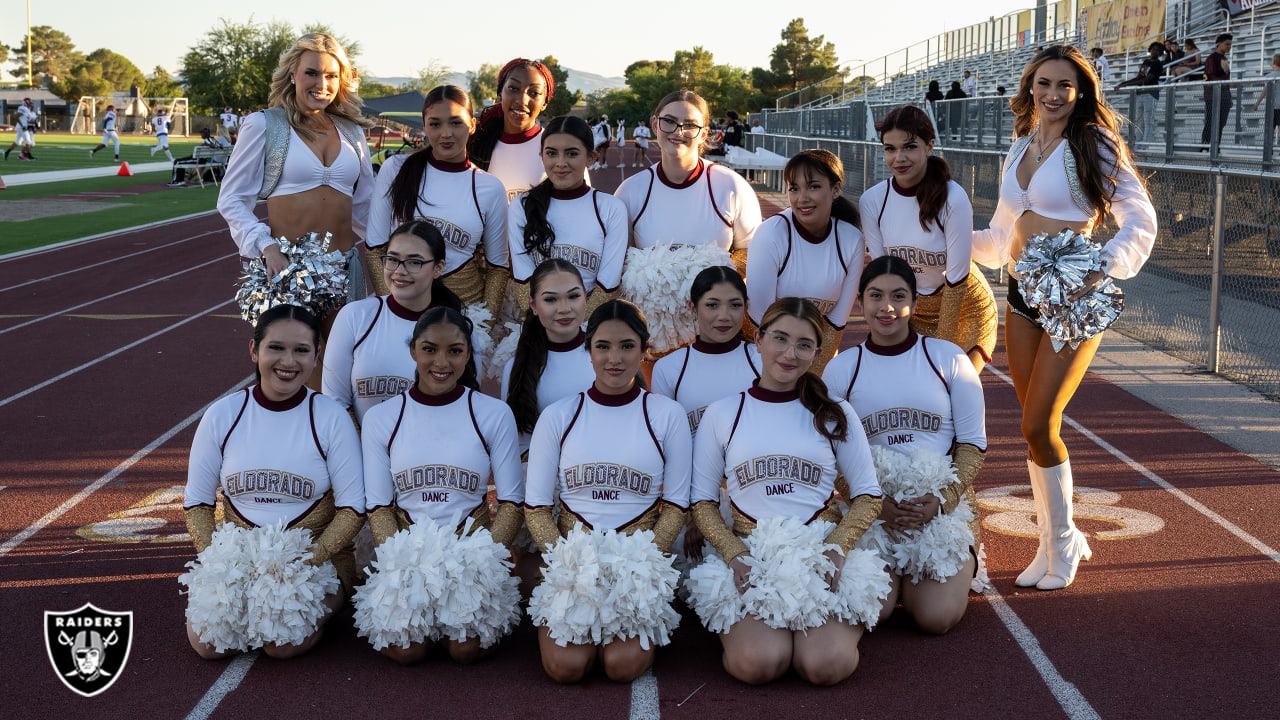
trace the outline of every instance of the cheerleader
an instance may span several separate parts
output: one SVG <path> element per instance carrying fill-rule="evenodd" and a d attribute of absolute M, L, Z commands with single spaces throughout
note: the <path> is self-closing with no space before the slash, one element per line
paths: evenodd
<path fill-rule="evenodd" d="M 998 322 L 993 293 L 978 268 L 971 263 L 973 213 L 970 200 L 959 184 L 951 180 L 948 162 L 932 154 L 935 138 L 934 127 L 925 112 L 914 106 L 906 105 L 893 109 L 876 126 L 883 144 L 885 162 L 891 174 L 890 179 L 865 191 L 859 200 L 868 252 L 873 259 L 887 254 L 905 259 L 915 271 L 920 295 L 911 320 L 912 327 L 920 334 L 947 340 L 965 349 L 978 372 L 991 360 Z"/>
<path fill-rule="evenodd" d="M 945 563 L 916 563 L 909 571 L 899 567 L 893 572 L 893 587 L 884 604 L 881 619 L 890 615 L 898 601 L 921 629 L 932 634 L 945 634 L 964 616 L 970 582 L 977 570 L 976 543 L 969 527 L 974 517 L 972 482 L 982 464 L 986 446 L 984 401 L 981 383 L 969 357 L 954 343 L 919 335 L 910 323 L 915 303 L 917 273 L 907 261 L 891 255 L 879 257 L 869 263 L 860 280 L 858 294 L 869 330 L 867 340 L 840 355 L 827 366 L 823 379 L 834 395 L 847 399 L 857 413 L 870 444 L 904 458 L 926 454 L 947 458 L 956 475 L 950 482 L 939 481 L 924 494 L 885 499 L 876 530 L 883 528 L 885 556 L 903 558 L 934 538 L 922 536 L 927 524 L 935 525 L 932 536 L 950 532 Z"/>
<path fill-rule="evenodd" d="M 635 590 L 615 595 L 612 587 L 595 587 L 585 596 L 554 596 L 556 579 L 573 558 L 550 558 L 543 585 L 536 589 L 529 608 L 539 628 L 539 643 L 544 670 L 558 683 L 578 682 L 599 659 L 611 680 L 629 683 L 652 665 L 656 644 L 665 644 L 679 616 L 669 607 L 678 574 L 665 556 L 687 517 L 691 445 L 687 422 L 679 403 L 644 391 L 638 376 L 648 334 L 642 313 L 629 302 L 613 300 L 596 309 L 588 322 L 586 340 L 596 377 L 591 388 L 547 407 L 537 422 L 530 449 L 526 493 L 526 517 L 531 534 L 547 556 L 575 544 L 585 531 L 617 541 L 611 532 L 629 535 L 648 549 L 630 556 L 630 566 L 617 570 L 594 563 L 589 575 L 606 579 L 617 571 L 617 582 L 649 589 L 643 597 Z M 568 610 L 581 611 L 583 603 L 602 603 L 607 599 L 620 604 L 612 619 L 594 622 L 590 638 L 570 636 Z M 639 615 L 653 618 L 657 626 L 628 626 L 628 619 Z M 562 509 L 558 521 L 552 517 L 553 498 L 557 488 Z M 633 567 L 643 561 L 648 567 Z"/>
<path fill-rule="evenodd" d="M 779 297 L 793 296 L 804 297 L 817 307 L 827 321 L 823 329 L 822 352 L 815 357 L 811 371 L 817 374 L 837 352 L 854 303 L 857 281 L 861 272 L 864 250 L 857 209 L 842 194 L 844 174 L 840 159 L 828 150 L 813 149 L 802 151 L 789 160 L 783 172 L 790 207 L 762 224 L 754 236 L 747 263 L 746 282 L 753 308 L 767 308 Z M 758 309 L 751 319 L 758 325 L 760 318 Z"/>
<path fill-rule="evenodd" d="M 476 128 L 471 101 L 465 90 L 451 84 L 433 88 L 424 99 L 422 115 L 428 146 L 412 154 L 392 156 L 378 174 L 370 216 L 370 238 L 386 238 L 395 224 L 416 220 L 428 220 L 437 226 L 451 248 L 440 272 L 442 281 L 467 305 L 483 301 L 491 313 L 497 314 L 509 275 L 509 263 L 505 233 L 507 202 L 502 182 L 468 162 L 467 141 Z M 378 258 L 383 254 L 381 246 L 369 248 L 371 268 L 378 269 Z"/>
<path fill-rule="evenodd" d="M 520 448 L 522 455 L 528 451 L 531 437 L 539 417 L 546 408 L 560 399 L 588 390 L 593 383 L 594 373 L 582 326 L 586 316 L 586 291 L 577 267 L 566 260 L 554 258 L 538 264 L 529 279 L 531 301 L 524 318 L 514 356 L 506 364 L 503 370 L 500 396 L 513 412 L 520 435 Z"/>
<path fill-rule="evenodd" d="M 330 248 L 348 254 L 349 299 L 364 298 L 364 272 L 353 249 L 364 237 L 374 182 L 372 167 L 363 129 L 373 124 L 361 115 L 357 75 L 341 45 L 331 36 L 314 32 L 303 36 L 282 55 L 272 76 L 268 110 L 245 117 L 218 196 L 218 210 L 227 223 L 243 258 L 263 257 L 269 278 L 278 275 L 288 264 L 276 240 L 282 236 L 291 240 L 313 232 L 332 234 Z M 267 200 L 268 221 L 260 220 L 254 212 L 259 200 Z"/>
<path fill-rule="evenodd" d="M 542 159 L 547 177 L 528 192 L 515 198 L 508 211 L 507 232 L 514 281 L 522 285 L 527 283 L 536 266 L 547 258 L 562 258 L 576 266 L 590 298 L 589 309 L 597 307 L 618 289 L 627 247 L 627 215 L 625 206 L 614 196 L 595 190 L 586 183 L 584 177 L 588 164 L 596 157 L 591 145 L 591 128 L 575 115 L 553 118 L 541 135 Z M 521 304 L 527 306 L 527 295 Z"/>
<path fill-rule="evenodd" d="M 658 360 L 653 367 L 652 388 L 654 393 L 676 400 L 686 411 L 691 431 L 695 432 L 704 411 L 710 403 L 745 389 L 759 378 L 761 363 L 759 352 L 755 345 L 745 340 L 742 333 L 743 321 L 747 311 L 747 287 L 734 268 L 726 266 L 715 266 L 703 269 L 692 282 L 689 301 L 695 317 L 697 334 L 694 342 Z"/>
<path fill-rule="evenodd" d="M 1004 163 L 998 201 L 988 229 L 973 232 L 973 256 L 986 267 L 1015 266 L 1029 240 L 1042 233 L 1057 234 L 1065 228 L 1088 235 L 1112 214 L 1119 229 L 1101 249 L 1102 269 L 1090 271 L 1082 280 L 1083 288 L 1068 298 L 1072 302 L 1089 294 L 1109 278 L 1121 280 L 1137 275 L 1149 256 L 1157 233 L 1156 214 L 1145 186 L 1120 135 L 1120 119 L 1102 95 L 1096 74 L 1078 49 L 1070 46 L 1051 46 L 1041 51 L 1024 69 L 1011 107 L 1015 115 L 1015 140 Z M 1053 591 L 1072 584 L 1080 561 L 1091 558 L 1091 549 L 1072 517 L 1073 479 L 1068 453 L 1061 436 L 1062 414 L 1080 384 L 1101 341 L 1101 332 L 1073 347 L 1054 348 L 1037 311 L 1029 307 L 1011 271 L 1005 326 L 1005 341 L 1009 372 L 1022 410 L 1021 429 L 1028 448 L 1028 465 L 1039 530 L 1039 545 L 1032 563 L 1014 580 L 1017 586 Z"/>
<path fill-rule="evenodd" d="M 357 578 L 350 544 L 364 522 L 365 504 L 359 441 L 350 419 L 336 402 L 303 386 L 316 365 L 320 344 L 320 324 L 307 310 L 291 305 L 278 305 L 259 316 L 249 354 L 256 367 L 257 382 L 250 387 L 213 403 L 200 421 L 192 443 L 184 503 L 187 527 L 198 554 L 209 547 L 214 538 L 216 497 L 220 489 L 224 500 L 224 522 L 243 528 L 262 528 L 279 524 L 311 531 L 310 565 L 333 564 L 343 587 L 323 597 L 326 611 L 315 628 L 302 642 L 287 644 L 264 643 L 263 650 L 269 657 L 288 658 L 307 652 L 319 639 L 324 621 L 337 609 Z M 225 658 L 235 652 L 204 641 L 193 626 L 190 606 L 186 633 L 194 650 L 205 659 Z M 210 607 L 213 603 L 193 586 L 189 605 Z M 254 577 L 238 581 L 251 584 Z M 287 475 L 292 482 L 278 482 Z"/>
<path fill-rule="evenodd" d="M 650 120 L 660 152 L 660 162 L 623 180 L 615 193 L 625 203 L 631 224 L 630 243 L 622 295 L 641 306 L 649 320 L 655 354 L 665 353 L 693 339 L 693 320 L 683 310 L 689 282 L 699 268 L 726 263 L 729 255 L 740 272 L 746 267 L 746 249 L 762 219 L 758 200 L 749 183 L 734 171 L 702 159 L 701 153 L 706 144 L 709 113 L 705 99 L 690 90 L 679 90 L 661 98 Z M 669 272 L 673 266 L 681 272 Z"/>
<path fill-rule="evenodd" d="M 516 57 L 499 70 L 497 81 L 499 102 L 485 110 L 479 121 L 479 126 L 471 141 L 469 151 L 475 163 L 498 178 L 504 185 L 509 199 L 532 188 L 545 178 L 539 143 L 534 142 L 542 131 L 536 121 L 555 93 L 555 81 L 549 68 L 543 62 Z"/>
<path fill-rule="evenodd" d="M 829 398 L 824 383 L 808 370 L 821 348 L 823 318 L 814 306 L 801 298 L 782 298 L 763 314 L 759 337 L 763 365 L 759 381 L 748 390 L 712 403 L 704 413 L 695 442 L 692 502 L 695 522 L 719 555 L 690 572 L 690 601 L 706 625 L 721 634 L 724 668 L 737 679 L 753 684 L 771 682 L 792 667 L 811 684 L 830 685 L 844 680 L 858 667 L 858 645 L 865 624 L 874 625 L 889 582 L 881 561 L 872 553 L 851 549 L 881 511 L 881 495 L 866 438 L 854 412 L 846 402 Z M 842 516 L 834 492 L 837 473 L 846 477 L 850 488 L 850 509 Z M 717 507 L 724 478 L 735 521 L 731 532 Z M 714 619 L 716 604 L 730 610 Z M 795 598 L 787 602 L 771 602 L 778 597 Z M 772 533 L 773 543 L 760 539 Z"/>
<path fill-rule="evenodd" d="M 351 410 L 358 426 L 372 407 L 405 391 L 412 383 L 414 367 L 412 360 L 403 350 L 406 339 L 411 336 L 415 324 L 429 308 L 445 306 L 461 311 L 461 300 L 439 280 L 446 257 L 446 243 L 437 226 L 427 221 L 410 221 L 394 229 L 388 243 L 378 248 L 381 252 L 377 265 L 382 271 L 383 282 L 390 288 L 390 295 L 372 297 L 346 305 L 339 312 L 333 326 L 323 364 L 322 392 Z"/>
<path fill-rule="evenodd" d="M 426 311 L 413 327 L 409 348 L 417 381 L 406 391 L 367 412 L 362 439 L 369 522 L 375 544 L 381 549 L 391 536 L 418 523 L 432 524 L 459 534 L 487 527 L 493 543 L 510 545 L 522 523 L 523 484 L 515 423 L 510 410 L 499 400 L 480 394 L 471 340 L 474 329 L 471 322 L 453 307 L 436 307 Z M 481 657 L 497 640 L 485 643 L 480 632 L 495 636 L 509 629 L 518 618 L 518 597 L 508 562 L 500 565 L 494 556 L 482 554 L 467 560 L 474 563 L 486 562 L 488 579 L 502 578 L 495 597 L 458 623 L 468 629 L 442 640 L 453 660 L 466 663 Z M 429 639 L 381 647 L 382 654 L 406 664 L 420 660 L 432 645 Z M 442 598 L 409 597 L 407 602 L 434 602 L 437 620 L 451 612 L 460 613 L 454 593 L 444 592 Z M 492 524 L 486 494 L 491 473 L 498 503 Z M 496 618 L 484 616 L 489 605 L 499 605 Z M 357 594 L 357 621 L 363 620 L 361 596 Z M 496 548 L 504 561 L 510 554 L 505 548 Z M 394 582 L 409 585 L 399 574 Z"/>

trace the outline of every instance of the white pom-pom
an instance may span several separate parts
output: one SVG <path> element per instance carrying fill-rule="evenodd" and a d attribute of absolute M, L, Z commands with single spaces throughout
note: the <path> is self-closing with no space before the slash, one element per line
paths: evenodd
<path fill-rule="evenodd" d="M 219 652 L 248 649 L 245 625 L 247 567 L 244 562 L 243 541 L 249 531 L 228 523 L 219 526 L 213 534 L 210 545 L 185 566 L 191 569 L 179 577 L 178 582 L 187 587 L 188 601 L 186 617 L 192 628 L 202 642 L 212 646 Z"/>
<path fill-rule="evenodd" d="M 548 627 L 551 638 L 559 644 L 600 644 L 638 636 L 642 648 L 666 644 L 680 619 L 670 604 L 679 574 L 653 543 L 652 533 L 647 531 L 627 535 L 611 531 L 589 532 L 578 527 L 573 530 L 546 553 L 543 581 L 532 593 L 528 611 L 536 625 Z"/>
<path fill-rule="evenodd" d="M 707 549 L 704 561 L 691 569 L 685 582 L 686 598 L 689 605 L 693 608 L 708 631 L 722 634 L 728 632 L 732 626 L 746 616 L 746 605 L 734 584 L 732 571 L 718 554 Z"/>
<path fill-rule="evenodd" d="M 663 353 L 692 341 L 695 336 L 695 319 L 688 307 L 689 294 L 693 280 L 700 271 L 708 267 L 732 264 L 728 251 L 712 243 L 694 245 L 659 245 L 644 249 L 628 249 L 622 281 L 622 296 L 640 307 L 646 316 L 650 335 L 649 345 L 655 353 Z"/>
<path fill-rule="evenodd" d="M 303 528 L 286 529 L 280 524 L 251 529 L 244 538 L 243 547 L 249 578 L 245 592 L 245 629 L 247 642 L 250 646 L 299 644 L 315 632 L 321 620 L 329 610 L 324 601 L 326 596 L 338 590 L 339 582 L 333 564 L 327 562 L 317 566 L 309 565 L 304 561 L 310 558 L 311 532 Z"/>
<path fill-rule="evenodd" d="M 845 558 L 834 600 L 832 614 L 836 619 L 863 624 L 869 631 L 877 623 L 883 603 L 891 590 L 891 579 L 882 558 L 875 552 L 855 548 L 850 551 Z"/>
<path fill-rule="evenodd" d="M 500 381 L 502 373 L 506 365 L 515 355 L 521 333 L 521 327 L 518 323 L 505 323 L 507 334 L 497 343 L 492 352 L 492 356 L 484 366 L 486 378 L 491 380 Z"/>
<path fill-rule="evenodd" d="M 494 348 L 493 333 L 497 323 L 494 317 L 482 301 L 465 306 L 462 313 L 471 321 L 478 332 L 472 335 L 475 346 L 473 351 L 478 360 L 480 366 L 486 370 L 486 376 L 491 362 Z"/>
<path fill-rule="evenodd" d="M 876 551 L 897 573 L 909 576 L 915 584 L 923 577 L 942 582 L 958 573 L 967 560 L 973 536 L 967 524 L 974 519 L 967 502 L 962 502 L 950 513 L 937 515 L 918 532 L 912 532 L 896 543 L 892 542 L 878 520 L 859 542 L 858 547 Z M 871 446 L 872 454 L 880 484 L 885 493 L 896 501 L 932 494 L 942 500 L 941 490 L 956 481 L 956 473 L 948 455 L 920 448 L 904 452 L 879 446 Z"/>
<path fill-rule="evenodd" d="M 448 580 L 442 596 L 437 599 L 435 638 L 444 637 L 459 643 L 478 637 L 482 648 L 489 648 L 510 631 L 520 620 L 518 578 L 510 574 L 513 566 L 505 546 L 495 542 L 487 528 L 473 528 L 474 520 L 468 517 L 462 536 L 453 535 L 452 547 L 446 555 L 445 573 Z"/>
<path fill-rule="evenodd" d="M 986 559 L 985 546 L 979 542 L 976 553 L 977 561 L 977 566 L 974 577 L 970 580 L 970 590 L 975 593 L 982 594 L 994 587 L 990 580 L 986 566 Z"/>
<path fill-rule="evenodd" d="M 448 539 L 454 534 L 432 523 L 419 523 L 395 533 L 378 546 L 368 580 L 355 591 L 352 600 L 354 610 L 353 619 L 359 635 L 368 638 L 376 650 L 392 645 L 404 648 L 431 639 L 436 623 L 436 608 L 432 601 L 443 593 L 447 579 L 443 570 Z"/>

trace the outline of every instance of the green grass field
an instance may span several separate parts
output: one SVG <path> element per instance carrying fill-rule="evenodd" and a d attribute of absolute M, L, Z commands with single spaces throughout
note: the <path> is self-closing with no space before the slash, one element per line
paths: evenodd
<path fill-rule="evenodd" d="M 79 212 L 66 212 L 24 220 L 0 220 L 0 254 L 13 252 L 214 209 L 216 205 L 218 188 L 210 184 L 205 187 L 167 188 L 112 197 L 88 198 L 78 206 Z M 166 183 L 171 176 L 167 171 L 139 173 L 129 177 L 114 176 L 17 186 L 0 192 L 0 218 L 29 215 L 30 208 L 7 208 L 10 203 L 39 203 L 42 199 L 79 193 L 111 191 Z M 102 164 L 113 165 L 109 148 L 91 161 L 86 150 L 97 144 L 97 137 L 57 135 L 47 137 L 37 136 L 36 162 L 18 162 L 14 152 L 8 162 L 0 163 L 0 176 L 29 172 L 93 167 Z M 141 164 L 151 160 L 147 148 L 151 145 L 129 144 L 122 140 L 122 161 Z M 170 143 L 176 158 L 189 155 L 195 142 Z M 93 205 L 104 205 L 102 210 L 93 210 Z"/>
<path fill-rule="evenodd" d="M 0 177 L 27 173 L 114 165 L 113 156 L 113 146 L 109 146 L 90 159 L 87 151 L 100 143 L 100 135 L 89 136 L 60 133 L 45 134 L 37 133 L 33 153 L 38 160 L 27 162 L 18 160 L 19 150 L 15 149 L 6 162 L 0 162 Z M 149 151 L 155 144 L 154 136 L 121 135 L 121 161 L 132 165 L 166 159 L 161 153 L 151 157 Z M 200 142 L 200 137 L 188 138 L 173 136 L 170 141 L 170 148 L 175 158 L 188 157 Z M 10 148 L 16 136 L 11 132 L 0 133 L 0 150 Z"/>

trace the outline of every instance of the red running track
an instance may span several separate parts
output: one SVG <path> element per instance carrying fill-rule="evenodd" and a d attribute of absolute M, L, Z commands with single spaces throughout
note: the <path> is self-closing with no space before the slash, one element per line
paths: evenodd
<path fill-rule="evenodd" d="M 557 687 L 541 673 L 533 630 L 527 622 L 486 661 L 464 668 L 438 657 L 406 669 L 385 660 L 353 633 L 348 612 L 336 617 L 316 651 L 288 663 L 249 656 L 230 662 L 201 662 L 187 646 L 177 576 L 193 555 L 179 512 L 187 451 L 200 410 L 253 372 L 246 353 L 250 330 L 229 302 L 239 267 L 222 220 L 209 216 L 0 261 L 0 407 L 6 430 L 0 439 L 0 606 L 9 621 L 0 626 L 9 664 L 0 699 L 6 718 L 72 714 L 89 717 L 289 717 L 410 715 L 488 717 L 884 717 L 889 715 L 979 717 L 1272 717 L 1280 697 L 1276 670 L 1280 557 L 1279 474 L 1090 374 L 1068 413 L 1115 453 L 1070 426 L 1065 436 L 1084 496 L 1076 511 L 1096 553 L 1070 589 L 1050 593 L 1019 590 L 1011 582 L 1033 553 L 1035 540 L 1019 536 L 1029 521 L 1017 408 L 1001 351 L 985 376 L 990 447 L 980 481 L 989 565 L 997 593 L 971 597 L 967 618 L 945 637 L 925 637 L 896 617 L 863 638 L 860 670 L 837 688 L 814 689 L 792 676 L 762 688 L 735 683 L 719 667 L 719 643 L 687 615 L 671 646 L 659 652 L 653 675 L 628 688 L 595 675 L 580 687 Z M 90 700 L 74 695 L 55 678 L 43 646 L 42 611 L 75 609 L 87 601 L 105 609 L 135 612 L 134 646 L 122 678 L 104 694 Z M 1216 517 L 1212 518 L 1161 486 L 1163 481 Z M 1119 460 L 1122 453 L 1150 474 Z"/>

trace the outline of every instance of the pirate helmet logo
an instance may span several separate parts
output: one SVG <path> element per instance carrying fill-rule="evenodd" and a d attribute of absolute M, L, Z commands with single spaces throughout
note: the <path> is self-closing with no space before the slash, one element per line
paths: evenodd
<path fill-rule="evenodd" d="M 76 610 L 64 612 L 44 611 L 44 621 L 46 649 L 55 673 L 69 689 L 85 697 L 92 697 L 103 692 L 115 682 L 124 668 L 131 648 L 133 613 L 105 611 L 87 603 Z"/>

